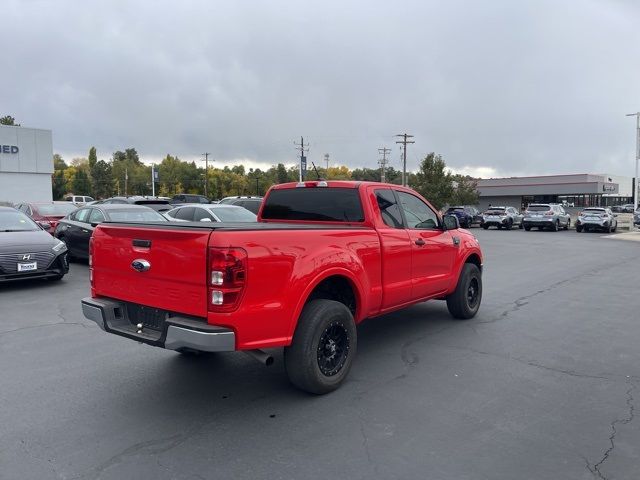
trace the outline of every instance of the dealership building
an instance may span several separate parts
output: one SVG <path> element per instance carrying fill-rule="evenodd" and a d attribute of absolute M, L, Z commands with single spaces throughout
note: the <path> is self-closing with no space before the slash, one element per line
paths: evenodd
<path fill-rule="evenodd" d="M 0 125 L 0 202 L 45 201 L 52 201 L 52 182 L 51 177 L 54 169 L 53 162 L 52 131 L 48 130 L 11 126 Z"/>
<path fill-rule="evenodd" d="M 522 210 L 531 203 L 556 203 L 578 207 L 619 205 L 633 202 L 633 178 L 607 174 L 585 174 L 560 175 L 482 179 L 478 180 L 477 187 L 479 194 L 479 209 L 484 210 L 490 206 L 511 206 Z"/>

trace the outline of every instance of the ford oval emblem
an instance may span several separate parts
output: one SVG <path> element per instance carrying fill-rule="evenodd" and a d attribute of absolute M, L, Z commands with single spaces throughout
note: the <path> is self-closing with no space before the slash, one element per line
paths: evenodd
<path fill-rule="evenodd" d="M 150 269 L 151 265 L 147 260 L 141 259 L 136 259 L 131 263 L 131 267 L 135 270 L 141 272 L 147 271 Z"/>

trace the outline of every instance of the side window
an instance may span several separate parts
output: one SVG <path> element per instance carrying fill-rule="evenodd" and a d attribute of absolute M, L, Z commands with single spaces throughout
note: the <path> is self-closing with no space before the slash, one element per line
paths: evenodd
<path fill-rule="evenodd" d="M 425 229 L 433 229 L 439 227 L 439 221 L 435 212 L 426 204 L 416 196 L 403 192 L 397 192 L 407 223 L 408 228 Z"/>
<path fill-rule="evenodd" d="M 80 222 L 87 223 L 88 223 L 88 218 L 90 211 L 90 209 L 81 209 L 76 212 L 75 220 Z"/>
<path fill-rule="evenodd" d="M 105 221 L 105 220 L 104 216 L 100 210 L 96 209 L 91 209 L 91 212 L 89 216 L 89 223 L 100 223 Z"/>
<path fill-rule="evenodd" d="M 198 222 L 205 218 L 207 218 L 212 221 L 216 221 L 215 220 L 212 216 L 206 209 L 202 208 L 195 208 L 194 221 Z"/>
<path fill-rule="evenodd" d="M 376 200 L 381 213 L 381 216 L 385 224 L 393 228 L 403 228 L 403 221 L 399 206 L 397 205 L 395 197 L 392 190 L 388 189 L 378 189 L 380 190 L 375 190 Z"/>
<path fill-rule="evenodd" d="M 193 221 L 194 214 L 194 210 L 196 210 L 192 207 L 186 207 L 178 210 L 174 216 L 174 218 L 175 218 L 188 221 Z"/>

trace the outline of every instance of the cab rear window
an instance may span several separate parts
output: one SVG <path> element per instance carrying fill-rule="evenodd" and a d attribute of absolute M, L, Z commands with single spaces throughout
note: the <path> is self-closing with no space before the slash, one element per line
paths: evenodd
<path fill-rule="evenodd" d="M 262 213 L 262 218 L 276 220 L 328 221 L 335 222 L 364 222 L 364 216 L 359 194 L 357 189 L 349 188 L 315 187 L 305 187 L 279 190 L 272 190 L 265 202 Z"/>

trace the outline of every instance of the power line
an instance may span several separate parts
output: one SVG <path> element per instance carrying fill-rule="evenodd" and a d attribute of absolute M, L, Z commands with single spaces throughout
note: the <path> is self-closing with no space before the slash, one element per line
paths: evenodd
<path fill-rule="evenodd" d="M 412 138 L 415 136 L 406 133 L 402 134 L 399 134 L 395 137 L 402 137 L 402 139 L 395 142 L 397 144 L 403 144 L 403 160 L 402 181 L 402 185 L 406 187 L 406 162 L 407 148 L 407 144 L 413 144 L 416 142 L 408 139 L 408 138 Z"/>
<path fill-rule="evenodd" d="M 379 154 L 383 157 L 377 161 L 380 166 L 381 170 L 381 183 L 385 183 L 386 180 L 385 175 L 387 162 L 387 154 L 391 152 L 391 149 L 387 148 L 383 146 L 383 147 L 378 149 Z"/>

